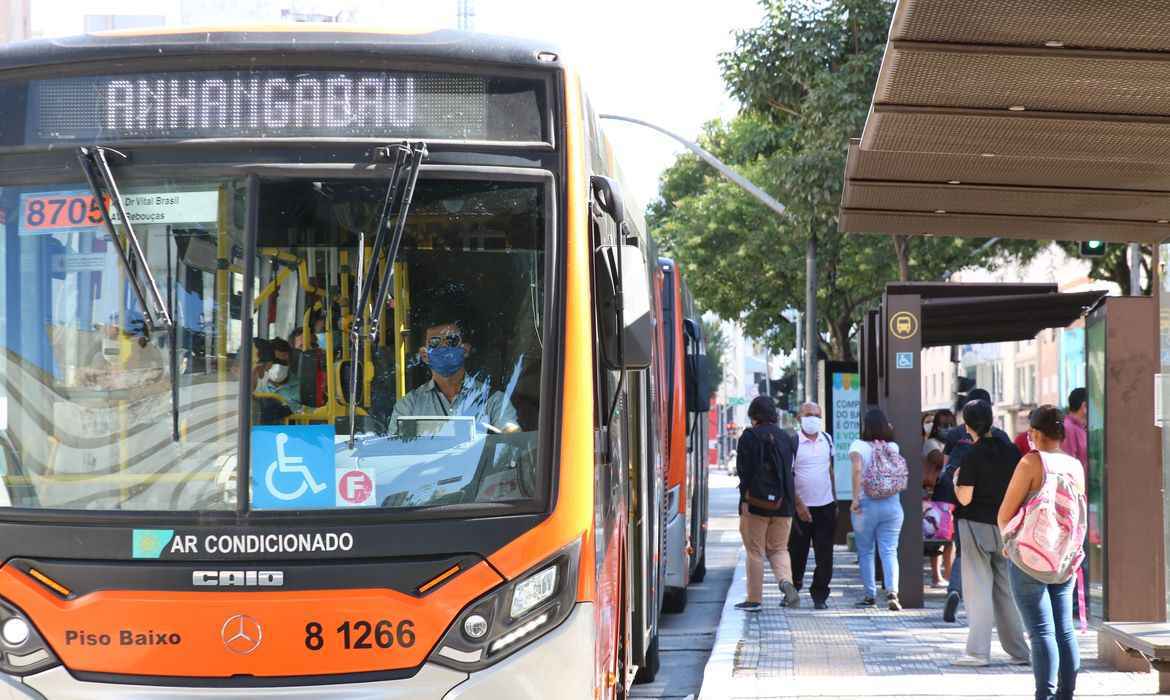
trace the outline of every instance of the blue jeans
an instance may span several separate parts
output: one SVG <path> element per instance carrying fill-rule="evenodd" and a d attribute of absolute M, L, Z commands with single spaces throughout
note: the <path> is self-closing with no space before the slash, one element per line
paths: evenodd
<path fill-rule="evenodd" d="M 850 513 L 859 559 L 861 577 L 866 597 L 876 597 L 876 589 L 874 555 L 875 547 L 882 563 L 885 588 L 889 593 L 898 593 L 899 577 L 898 546 L 904 515 L 899 495 L 873 500 L 863 497 L 860 501 L 861 513 Z"/>
<path fill-rule="evenodd" d="M 955 593 L 962 597 L 961 555 L 962 556 L 959 532 L 956 520 L 956 525 L 954 533 L 953 541 L 956 552 L 952 565 L 951 575 L 948 585 L 948 593 Z"/>
<path fill-rule="evenodd" d="M 1013 564 L 1009 567 L 1013 594 L 1031 642 L 1032 665 L 1035 679 L 1037 700 L 1072 700 L 1080 663 L 1072 613 L 1075 578 L 1063 584 L 1045 584 L 1031 577 Z"/>

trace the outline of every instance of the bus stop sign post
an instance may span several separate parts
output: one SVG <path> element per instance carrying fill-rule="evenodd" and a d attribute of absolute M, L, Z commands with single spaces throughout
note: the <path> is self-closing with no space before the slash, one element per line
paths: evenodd
<path fill-rule="evenodd" d="M 885 352 L 882 361 L 886 364 L 879 401 L 894 429 L 895 439 L 906 461 L 909 473 L 908 487 L 900 496 L 905 517 L 899 543 L 900 580 L 899 591 L 901 601 L 906 608 L 922 608 L 924 603 L 923 586 L 923 547 L 921 490 L 919 486 L 923 480 L 921 421 L 921 370 L 919 366 L 922 346 L 921 299 L 920 295 L 888 295 L 883 305 L 887 317 L 881 320 Z M 891 386 L 896 386 L 898 391 L 890 391 Z"/>

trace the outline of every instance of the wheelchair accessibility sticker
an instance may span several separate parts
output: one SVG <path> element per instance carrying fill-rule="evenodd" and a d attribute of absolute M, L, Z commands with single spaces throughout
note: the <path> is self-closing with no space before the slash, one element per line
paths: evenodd
<path fill-rule="evenodd" d="M 333 426 L 323 425 L 304 426 L 262 426 L 252 428 L 251 502 L 254 509 L 319 509 L 335 507 L 334 480 L 335 432 Z"/>

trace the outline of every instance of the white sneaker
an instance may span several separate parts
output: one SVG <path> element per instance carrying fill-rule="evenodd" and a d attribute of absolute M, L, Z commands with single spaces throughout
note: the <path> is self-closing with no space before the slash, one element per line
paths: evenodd
<path fill-rule="evenodd" d="M 954 666 L 967 667 L 985 667 L 990 665 L 990 662 L 988 658 L 972 655 L 964 654 L 950 663 Z"/>
<path fill-rule="evenodd" d="M 1008 663 L 1013 666 L 1031 666 L 1031 659 L 1028 657 L 1010 657 Z"/>

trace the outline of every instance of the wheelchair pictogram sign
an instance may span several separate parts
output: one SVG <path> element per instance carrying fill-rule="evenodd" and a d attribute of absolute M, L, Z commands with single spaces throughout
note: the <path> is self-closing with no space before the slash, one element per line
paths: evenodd
<path fill-rule="evenodd" d="M 330 488 L 334 479 L 334 430 L 332 426 L 271 426 L 253 427 L 252 434 L 251 502 L 254 509 L 285 509 L 330 508 L 335 506 L 333 494 Z"/>

